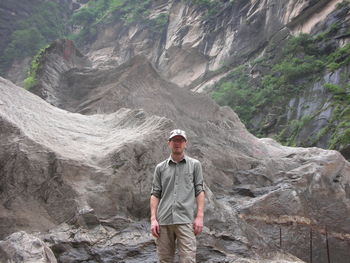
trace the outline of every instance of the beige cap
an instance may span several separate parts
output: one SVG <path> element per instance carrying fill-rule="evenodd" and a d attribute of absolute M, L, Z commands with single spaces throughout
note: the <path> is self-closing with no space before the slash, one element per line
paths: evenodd
<path fill-rule="evenodd" d="M 170 133 L 170 135 L 168 139 L 170 141 L 173 137 L 178 136 L 182 136 L 187 142 L 187 137 L 185 131 L 184 131 L 180 129 L 174 129 L 176 130 L 172 130 Z"/>

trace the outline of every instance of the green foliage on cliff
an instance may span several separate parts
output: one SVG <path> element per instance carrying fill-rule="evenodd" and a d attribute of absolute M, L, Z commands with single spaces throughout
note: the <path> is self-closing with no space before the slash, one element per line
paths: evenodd
<path fill-rule="evenodd" d="M 249 85 L 249 76 L 245 72 L 245 67 L 240 67 L 231 72 L 228 77 L 221 81 L 212 95 L 214 99 L 221 105 L 227 105 L 235 109 L 237 113 L 242 118 L 243 122 L 252 118 L 255 111 L 255 106 L 259 101 L 261 97 L 260 92 L 255 92 Z"/>
<path fill-rule="evenodd" d="M 274 105 L 278 102 L 282 104 L 289 97 L 296 94 L 304 89 L 305 83 L 311 80 L 317 74 L 323 71 L 325 67 L 324 63 L 317 55 L 318 51 L 311 38 L 307 35 L 302 35 L 291 39 L 286 46 L 279 62 L 273 65 L 269 64 L 267 59 L 262 58 L 254 62 L 257 65 L 262 64 L 269 68 L 268 73 L 261 76 L 261 82 L 257 84 L 250 81 L 251 79 L 248 70 L 236 70 L 214 86 L 213 97 L 220 105 L 229 105 L 236 111 L 244 123 L 248 124 L 256 111 L 268 105 Z"/>
<path fill-rule="evenodd" d="M 327 130 L 332 132 L 332 134 L 329 145 L 329 149 L 337 149 L 350 144 L 350 84 L 337 85 L 331 83 L 327 83 L 324 85 L 333 95 L 333 105 L 335 109 L 332 116 L 332 121 L 325 127 Z"/>
<path fill-rule="evenodd" d="M 317 36 L 305 34 L 290 38 L 280 54 L 272 60 L 268 57 L 262 57 L 236 69 L 213 87 L 212 97 L 221 105 L 228 105 L 232 107 L 251 131 L 256 135 L 266 136 L 269 128 L 274 122 L 285 125 L 276 136 L 277 140 L 286 145 L 297 146 L 297 140 L 300 133 L 319 113 L 315 112 L 300 119 L 291 120 L 287 123 L 283 120 L 286 108 L 291 98 L 300 96 L 309 87 L 320 81 L 327 72 L 333 72 L 350 65 L 350 43 L 340 47 L 336 47 L 332 39 L 338 33 L 341 28 L 338 24 L 333 24 L 323 33 Z M 350 143 L 350 87 L 343 84 L 347 82 L 350 76 L 346 76 L 341 85 L 325 84 L 325 88 L 332 94 L 333 107 L 337 107 L 338 110 L 333 111 L 332 121 L 314 137 L 312 142 L 308 141 L 307 143 L 315 143 L 328 133 L 333 134 L 328 148 L 337 148 L 341 144 Z M 260 120 L 260 128 L 254 128 L 251 124 L 256 114 L 261 111 L 272 112 L 273 114 L 266 114 L 265 119 Z M 252 69 L 258 69 L 259 74 L 253 78 L 251 74 Z"/>
<path fill-rule="evenodd" d="M 152 4 L 152 0 L 98 0 L 94 1 L 89 1 L 88 5 L 82 8 L 73 15 L 70 22 L 74 26 L 80 26 L 81 28 L 80 33 L 70 36 L 71 39 L 76 40 L 78 44 L 83 42 L 87 39 L 96 37 L 97 27 L 100 24 L 107 24 L 115 21 L 119 19 L 123 21 L 126 24 L 141 23 L 153 32 L 162 32 L 165 26 L 168 22 L 168 13 L 162 13 L 157 16 L 153 17 L 150 16 L 150 8 Z"/>
<path fill-rule="evenodd" d="M 3 55 L 0 59 L 1 63 L 0 67 L 2 71 L 8 67 L 15 59 L 21 59 L 25 57 L 35 55 L 39 49 L 52 41 L 65 35 L 66 34 L 65 27 L 62 16 L 62 6 L 55 2 L 47 1 L 33 7 L 34 11 L 30 17 L 19 21 L 14 21 L 17 28 L 12 34 L 10 38 L 10 43 L 4 51 Z"/>
<path fill-rule="evenodd" d="M 40 49 L 37 54 L 36 54 L 32 60 L 31 65 L 28 76 L 24 81 L 24 88 L 28 90 L 29 90 L 37 84 L 37 73 L 41 66 L 41 60 L 46 50 L 49 46 L 48 44 L 46 47 Z"/>
<path fill-rule="evenodd" d="M 345 7 L 349 7 L 350 5 L 350 0 L 343 0 L 343 1 L 337 4 L 336 7 L 338 9 L 344 8 Z"/>
<path fill-rule="evenodd" d="M 209 10 L 209 11 L 218 8 L 222 3 L 220 1 L 204 0 L 188 0 L 185 2 L 191 3 L 198 6 L 203 7 Z"/>
<path fill-rule="evenodd" d="M 333 71 L 334 71 L 339 68 L 350 64 L 350 43 L 348 43 L 348 44 L 341 48 L 339 48 L 334 52 L 327 56 L 327 62 L 326 60 L 328 70 Z"/>
<path fill-rule="evenodd" d="M 206 19 L 211 19 L 211 18 L 216 16 L 222 9 L 224 7 L 234 3 L 234 0 L 226 1 L 228 0 L 182 0 L 185 2 L 191 4 L 196 5 L 207 10 L 207 15 Z"/>

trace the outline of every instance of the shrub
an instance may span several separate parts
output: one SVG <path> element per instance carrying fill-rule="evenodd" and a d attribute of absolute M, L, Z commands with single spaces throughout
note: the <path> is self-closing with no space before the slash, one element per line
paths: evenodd
<path fill-rule="evenodd" d="M 335 71 L 337 69 L 350 63 L 350 43 L 349 43 L 344 46 L 345 47 L 339 48 L 330 54 L 326 57 L 327 64 L 327 68 L 331 71 Z"/>
<path fill-rule="evenodd" d="M 162 30 L 167 23 L 168 19 L 168 14 L 162 14 L 153 19 L 149 19 L 149 9 L 151 5 L 151 0 L 97 0 L 95 1 L 90 1 L 87 6 L 81 9 L 74 14 L 70 22 L 73 26 L 76 25 L 83 27 L 78 34 L 71 35 L 69 38 L 78 42 L 78 44 L 84 43 L 86 39 L 92 38 L 97 30 L 97 25 L 101 23 L 109 23 L 120 18 L 124 23 L 128 24 L 137 23 L 135 22 L 141 23 L 155 32 L 162 32 Z"/>
<path fill-rule="evenodd" d="M 34 87 L 37 83 L 37 73 L 41 66 L 41 61 L 44 54 L 49 45 L 47 45 L 47 46 L 39 50 L 39 51 L 34 57 L 32 60 L 31 65 L 28 76 L 24 81 L 24 88 L 28 90 L 29 90 Z"/>
<path fill-rule="evenodd" d="M 24 88 L 27 90 L 29 90 L 37 84 L 37 80 L 34 76 L 31 76 L 27 77 L 24 81 Z"/>
<path fill-rule="evenodd" d="M 8 46 L 5 50 L 4 54 L 6 59 L 9 61 L 13 60 L 15 58 L 23 58 L 29 55 L 33 55 L 35 51 L 42 47 L 45 43 L 45 39 L 39 31 L 38 29 L 34 28 L 28 28 L 30 29 L 17 30 L 12 33 L 11 38 L 12 40 Z"/>
<path fill-rule="evenodd" d="M 76 25 L 86 26 L 90 24 L 95 21 L 96 17 L 96 15 L 92 10 L 91 8 L 85 8 L 87 7 L 80 9 L 79 12 L 75 13 L 72 17 L 70 22 Z"/>
<path fill-rule="evenodd" d="M 338 85 L 330 83 L 326 83 L 324 86 L 327 90 L 335 94 L 341 94 L 345 93 L 345 90 Z"/>
<path fill-rule="evenodd" d="M 339 9 L 343 8 L 348 7 L 350 6 L 350 1 L 348 0 L 343 0 L 342 2 L 338 3 L 337 2 L 336 8 Z"/>

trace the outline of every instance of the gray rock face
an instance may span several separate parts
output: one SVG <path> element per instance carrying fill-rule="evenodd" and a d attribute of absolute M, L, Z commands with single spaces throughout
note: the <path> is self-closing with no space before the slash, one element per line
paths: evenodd
<path fill-rule="evenodd" d="M 165 78 L 169 81 L 197 92 L 206 92 L 218 81 L 229 74 L 230 70 L 243 64 L 254 65 L 259 58 L 274 59 L 281 55 L 281 50 L 285 45 L 288 37 L 302 33 L 316 34 L 331 31 L 331 25 L 338 25 L 342 28 L 323 48 L 323 52 L 327 53 L 336 47 L 343 46 L 350 41 L 347 31 L 348 25 L 348 8 L 336 8 L 342 0 L 323 1 L 297 1 L 293 0 L 277 1 L 273 0 L 265 1 L 227 1 L 215 16 L 210 16 L 206 9 L 185 1 L 163 1 L 154 1 L 151 11 L 150 17 L 155 17 L 160 14 L 169 14 L 168 23 L 161 32 L 154 32 L 144 24 L 136 23 L 127 26 L 122 22 L 108 26 L 101 26 L 97 39 L 92 44 L 85 47 L 89 55 L 94 62 L 101 65 L 112 63 L 122 64 L 137 55 L 144 55 Z M 344 81 L 338 81 L 334 79 L 328 82 L 329 73 L 315 77 L 314 83 L 307 83 L 303 84 L 305 92 L 292 97 L 290 103 L 290 108 L 281 107 L 277 101 L 274 106 L 268 105 L 262 110 L 256 113 L 255 118 L 249 120 L 249 129 L 257 134 L 272 137 L 279 134 L 282 141 L 286 141 L 296 133 L 292 121 L 302 123 L 307 119 L 313 118 L 294 139 L 290 145 L 309 146 L 337 149 L 348 159 L 349 155 L 349 144 L 341 145 L 340 141 L 333 145 L 332 135 L 335 134 L 334 129 L 329 128 L 329 124 L 338 125 L 333 116 L 333 99 L 331 94 L 320 86 L 328 83 L 345 86 Z M 262 80 L 257 77 L 264 71 L 252 67 L 250 78 L 252 85 L 258 89 Z M 348 69 L 344 67 L 340 70 L 342 75 L 348 75 Z M 323 89 L 322 93 L 314 97 L 315 91 Z M 296 114 L 295 106 L 301 114 Z M 303 83 L 304 79 L 300 77 L 299 81 Z M 268 61 L 272 66 L 275 61 Z M 292 118 L 286 118 L 289 113 Z"/>
<path fill-rule="evenodd" d="M 226 107 L 219 107 L 206 96 L 190 92 L 164 80 L 144 57 L 137 57 L 120 67 L 107 66 L 93 69 L 88 68 L 68 70 L 60 80 L 55 80 L 59 87 L 70 87 L 72 100 L 62 101 L 62 108 L 93 115 L 83 115 L 56 108 L 30 93 L 21 89 L 2 79 L 0 87 L 2 96 L 0 103 L 1 136 L 0 169 L 1 178 L 2 222 L 7 222 L 1 230 L 2 237 L 18 230 L 41 231 L 40 238 L 50 245 L 59 263 L 80 260 L 95 262 L 122 259 L 126 262 L 155 262 L 155 246 L 149 234 L 149 226 L 147 222 L 150 185 L 155 164 L 168 156 L 166 145 L 167 132 L 175 127 L 187 129 L 189 138 L 188 154 L 201 160 L 204 168 L 207 198 L 205 225 L 206 229 L 199 239 L 198 262 L 261 262 L 264 258 L 268 262 L 299 262 L 284 252 L 277 254 L 276 229 L 282 227 L 290 233 L 283 236 L 283 248 L 303 259 L 308 260 L 308 250 L 300 248 L 300 238 L 306 235 L 298 226 L 320 230 L 314 233 L 318 241 L 314 241 L 315 256 L 321 263 L 326 262 L 323 256 L 322 227 L 327 226 L 340 263 L 346 262 L 347 244 L 349 225 L 350 166 L 338 152 L 313 148 L 309 149 L 284 147 L 268 139 L 258 139 L 249 134 L 234 112 Z M 89 92 L 73 93 L 89 84 Z M 288 222 L 298 225 L 294 228 L 285 227 Z"/>
<path fill-rule="evenodd" d="M 203 165 L 206 188 L 205 232 L 198 238 L 197 262 L 277 262 L 309 262 L 308 237 L 312 229 L 314 262 L 322 263 L 327 262 L 325 247 L 326 227 L 331 249 L 331 257 L 338 263 L 347 263 L 350 237 L 350 165 L 338 152 L 312 148 L 296 148 L 284 147 L 269 139 L 257 139 L 248 132 L 235 113 L 227 107 L 220 107 L 205 95 L 194 93 L 181 87 L 200 79 L 206 71 L 220 68 L 220 61 L 235 60 L 234 51 L 238 50 L 247 56 L 263 48 L 263 42 L 257 41 L 247 48 L 248 35 L 260 34 L 259 26 L 270 25 L 262 30 L 265 37 L 272 37 L 285 24 L 298 17 L 313 1 L 271 1 L 271 9 L 264 9 L 264 1 L 251 2 L 235 1 L 248 18 L 245 22 L 237 14 L 222 22 L 218 19 L 212 24 L 202 24 L 197 15 L 203 15 L 196 9 L 181 2 L 158 1 L 159 7 L 155 12 L 170 11 L 170 19 L 166 40 L 151 39 L 138 24 L 122 31 L 119 26 L 100 31 L 100 36 L 90 49 L 89 57 L 85 58 L 66 41 L 59 41 L 46 51 L 39 77 L 39 84 L 34 90 L 42 99 L 0 78 L 0 238 L 21 230 L 32 233 L 50 247 L 58 262 L 156 262 L 155 244 L 149 233 L 148 213 L 151 182 L 155 165 L 169 155 L 166 144 L 167 132 L 176 127 L 186 129 L 189 139 L 188 154 L 200 160 Z M 212 32 L 224 27 L 218 38 L 199 38 L 205 30 Z M 11 238 L 19 241 L 24 233 L 20 232 Z M 222 12 L 226 14 L 232 11 L 228 6 Z M 133 55 L 147 52 L 147 57 Z M 248 30 L 237 30 L 238 24 Z M 12 254 L 8 258 L 15 260 L 16 255 Z M 280 228 L 282 245 L 281 250 L 279 235 Z M 159 53 L 160 46 L 167 47 Z"/>
<path fill-rule="evenodd" d="M 150 184 L 151 177 L 136 179 L 147 171 L 141 169 L 142 164 L 141 160 L 147 156 L 144 145 L 152 144 L 151 152 L 157 156 L 161 156 L 162 147 L 154 143 L 158 136 L 151 134 L 160 132 L 166 127 L 171 127 L 171 122 L 163 118 L 152 116 L 148 117 L 145 113 L 139 110 L 120 109 L 117 113 L 106 115 L 85 116 L 71 113 L 54 108 L 37 97 L 16 87 L 2 79 L 1 84 L 2 91 L 1 112 L 1 174 L 2 196 L 1 216 L 5 223 L 1 225 L 1 235 L 8 234 L 17 229 L 17 225 L 21 225 L 23 229 L 31 229 L 42 230 L 50 228 L 55 224 L 71 220 L 80 209 L 88 209 L 92 206 L 101 217 L 115 214 L 120 207 L 126 213 L 128 209 L 143 215 L 147 214 L 147 206 L 142 210 L 137 210 L 133 208 L 138 199 L 130 199 L 122 194 L 128 191 L 129 186 L 121 181 L 129 180 L 137 192 L 141 191 L 143 195 L 147 196 L 150 190 L 144 187 Z M 134 178 L 125 178 L 124 174 L 132 173 L 132 169 L 140 175 Z M 113 201 L 120 198 L 126 199 L 118 205 Z M 12 107 L 17 103 L 19 112 L 14 111 Z M 72 184 L 72 180 L 77 182 L 83 180 L 84 184 Z M 126 164 L 130 162 L 135 163 L 134 168 Z M 144 162 L 154 164 L 151 160 L 145 159 Z M 144 139 L 144 134 L 148 135 L 150 139 Z M 152 165 L 148 165 L 148 171 L 152 170 Z M 49 123 L 48 129 L 41 129 Z M 136 162 L 135 158 L 139 158 L 140 162 Z M 114 186 L 111 188 L 115 183 L 121 187 Z M 105 205 L 101 205 L 102 198 Z M 25 126 L 30 123 L 30 128 Z"/>
<path fill-rule="evenodd" d="M 58 263 L 52 251 L 43 241 L 36 237 L 22 231 L 14 233 L 2 241 L 0 241 L 0 258 L 1 262 L 5 262 L 24 263 L 22 262 L 31 263 Z"/>
<path fill-rule="evenodd" d="M 90 61 L 75 48 L 73 41 L 65 39 L 61 39 L 54 42 L 46 49 L 39 63 L 40 67 L 37 74 L 38 83 L 30 90 L 34 93 L 45 99 L 48 102 L 53 105 L 58 107 L 62 104 L 61 99 L 69 99 L 65 95 L 65 90 L 59 86 L 59 82 L 63 74 L 71 69 L 79 68 L 83 68 L 86 66 L 91 66 Z M 87 91 L 83 90 L 82 93 Z"/>
<path fill-rule="evenodd" d="M 187 87 L 197 90 L 201 90 L 218 74 L 218 70 L 227 65 L 238 65 L 266 52 L 269 41 L 275 41 L 280 38 L 277 45 L 290 33 L 305 32 L 310 32 L 309 25 L 313 25 L 325 18 L 341 0 L 324 1 L 290 0 L 278 1 L 274 0 L 262 1 L 251 1 L 241 0 L 232 2 L 228 1 L 214 17 L 207 16 L 207 10 L 183 1 L 162 0 L 154 2 L 149 17 L 155 17 L 161 14 L 169 14 L 168 24 L 162 32 L 154 32 L 140 23 L 127 26 L 122 23 L 101 27 L 95 42 L 85 47 L 94 62 L 104 64 L 109 60 L 122 64 L 137 55 L 145 55 L 152 64 L 169 80 L 183 87 Z M 313 15 L 319 12 L 323 15 Z"/>
<path fill-rule="evenodd" d="M 340 10 L 333 12 L 342 0 L 322 1 L 290 0 L 278 1 L 274 0 L 264 1 L 227 1 L 215 16 L 210 16 L 205 8 L 183 1 L 162 0 L 153 2 L 149 17 L 153 18 L 161 14 L 169 14 L 168 22 L 161 32 L 153 30 L 143 23 L 134 23 L 127 25 L 120 21 L 116 24 L 102 25 L 98 28 L 98 34 L 93 43 L 88 43 L 84 49 L 95 66 L 120 65 L 139 55 L 146 56 L 155 68 L 169 81 L 181 86 L 199 92 L 205 92 L 207 88 L 229 73 L 228 68 L 238 66 L 245 62 L 251 63 L 256 59 L 268 53 L 275 57 L 277 47 L 283 46 L 287 37 L 291 34 L 295 35 L 301 32 L 318 33 L 339 21 Z M 296 139 L 297 145 L 328 148 L 331 135 L 331 131 L 320 139 L 318 133 L 331 119 L 332 107 L 317 107 L 316 111 L 312 112 L 312 116 L 317 115 Z M 75 100 L 70 95 L 89 92 L 90 84 L 78 90 L 64 92 L 68 87 L 59 87 L 57 83 L 49 83 L 45 73 L 39 86 L 35 88 L 34 92 L 56 106 L 62 107 L 67 103 L 60 100 Z M 258 131 L 257 127 L 268 126 L 265 136 L 273 136 L 283 130 L 288 123 L 285 116 L 291 111 L 287 109 L 282 112 L 266 108 L 251 121 L 251 130 Z M 84 63 L 79 65 L 60 59 L 61 55 L 57 52 L 56 60 L 51 60 L 51 65 L 46 68 L 49 74 L 56 74 L 71 69 L 84 67 Z M 323 83 L 317 83 L 308 89 L 305 95 L 292 99 L 297 100 L 297 107 L 306 107 L 316 86 Z M 24 71 L 21 62 L 13 65 L 12 79 L 17 79 L 18 75 L 23 76 Z M 347 42 L 347 25 L 341 22 L 344 26 L 343 33 L 334 40 L 342 45 Z M 312 98 L 312 106 L 319 106 L 330 96 L 326 93 L 325 97 L 319 96 Z M 336 148 L 348 157 L 349 145 L 342 145 Z M 263 117 L 271 114 L 271 120 Z M 58 88 L 63 90 L 56 94 Z M 319 115 L 318 110 L 324 110 Z M 279 122 L 277 116 L 282 116 Z M 305 138 L 305 134 L 312 135 Z M 306 118 L 310 115 L 301 115 Z M 292 100 L 290 105 L 294 105 Z"/>

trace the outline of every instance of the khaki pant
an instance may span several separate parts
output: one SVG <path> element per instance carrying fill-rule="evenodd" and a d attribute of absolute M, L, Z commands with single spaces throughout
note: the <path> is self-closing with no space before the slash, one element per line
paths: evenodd
<path fill-rule="evenodd" d="M 157 246 L 157 250 L 160 263 L 173 263 L 174 259 L 176 246 L 177 246 L 179 255 L 179 263 L 196 263 L 196 239 L 193 230 L 192 224 L 179 224 L 177 225 L 172 225 L 160 226 L 160 237 L 156 240 Z"/>

